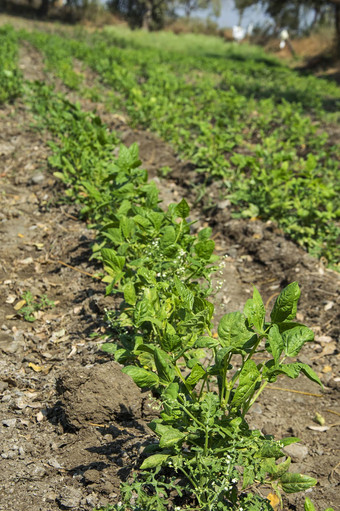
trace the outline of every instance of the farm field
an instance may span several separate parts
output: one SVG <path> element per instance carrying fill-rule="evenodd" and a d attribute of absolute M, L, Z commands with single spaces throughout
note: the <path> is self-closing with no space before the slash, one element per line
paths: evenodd
<path fill-rule="evenodd" d="M 129 509 L 229 509 L 258 510 L 271 509 L 264 496 L 282 488 L 283 510 L 303 510 L 305 497 L 311 498 L 317 511 L 339 508 L 339 275 L 338 271 L 339 205 L 339 88 L 332 82 L 297 74 L 258 48 L 230 44 L 208 37 L 134 33 L 114 28 L 94 32 L 3 18 L 0 30 L 0 151 L 1 157 L 0 270 L 1 428 L 2 440 L 0 509 L 58 510 Z M 154 482 L 136 483 L 141 495 L 156 497 L 122 507 L 121 481 L 131 481 L 132 471 L 151 470 L 158 464 L 160 500 L 152 492 Z M 282 454 L 279 439 L 297 437 L 301 443 L 287 441 Z M 290 471 L 306 475 L 292 480 L 286 473 L 291 458 Z M 272 497 L 272 507 L 279 510 L 277 497 Z M 288 456 L 281 468 L 274 462 Z M 192 474 L 186 482 L 182 471 Z M 168 507 L 163 494 L 170 494 Z"/>

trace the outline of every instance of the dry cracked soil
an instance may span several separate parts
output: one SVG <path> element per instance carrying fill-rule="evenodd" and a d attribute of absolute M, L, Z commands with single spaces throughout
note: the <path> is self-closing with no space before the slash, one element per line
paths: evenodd
<path fill-rule="evenodd" d="M 33 130 L 30 111 L 20 99 L 13 104 L 0 106 L 0 432 L 1 452 L 0 511 L 55 511 L 61 509 L 87 511 L 119 500 L 119 486 L 140 463 L 140 455 L 144 445 L 153 438 L 147 424 L 155 411 L 148 395 L 140 391 L 109 356 L 100 351 L 99 336 L 105 332 L 104 311 L 117 307 L 114 297 L 105 295 L 105 285 L 95 277 L 100 268 L 89 257 L 95 233 L 79 220 L 77 208 L 63 200 L 63 187 L 48 170 L 49 134 Z M 198 226 L 212 225 L 217 254 L 225 256 L 225 266 L 215 280 L 223 280 L 223 286 L 215 295 L 216 321 L 226 312 L 241 310 L 255 284 L 269 306 L 282 287 L 297 279 L 302 289 L 298 318 L 314 330 L 316 339 L 302 350 L 298 360 L 309 364 L 322 377 L 323 389 L 301 377 L 293 382 L 284 381 L 268 387 L 252 410 L 249 420 L 252 426 L 277 437 L 298 436 L 302 442 L 287 448 L 293 461 L 291 469 L 316 477 L 319 484 L 307 493 L 319 510 L 329 507 L 340 509 L 339 427 L 340 423 L 339 387 L 339 275 L 326 268 L 284 237 L 274 224 L 232 219 L 228 202 L 219 199 L 219 185 L 215 183 L 208 188 L 204 200 L 192 210 Z M 139 142 L 142 162 L 159 186 L 164 204 L 179 200 L 184 195 L 191 204 L 195 198 L 192 184 L 196 179 L 195 169 L 187 162 L 181 161 L 171 148 L 151 133 L 130 129 L 123 113 L 107 114 L 103 105 L 78 98 L 85 109 L 98 111 L 110 129 L 115 129 L 124 143 Z M 27 79 L 47 79 L 40 54 L 23 44 L 20 55 L 20 66 Z M 25 321 L 20 304 L 27 290 L 35 297 L 47 296 L 55 305 L 35 312 L 35 322 Z M 304 495 L 296 494 L 285 499 L 285 510 L 303 510 Z M 318 432 L 313 421 L 316 411 L 325 418 L 327 429 Z M 157 170 L 164 166 L 172 167 L 172 172 L 165 180 L 157 175 Z"/>

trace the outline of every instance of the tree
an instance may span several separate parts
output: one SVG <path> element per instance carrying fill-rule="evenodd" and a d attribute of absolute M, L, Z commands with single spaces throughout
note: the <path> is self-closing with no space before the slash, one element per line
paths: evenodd
<path fill-rule="evenodd" d="M 167 0 L 109 0 L 108 4 L 107 4 L 110 10 L 126 19 L 131 28 L 144 28 L 148 30 L 154 30 L 161 29 L 164 25 L 165 16 L 170 4 Z"/>
<path fill-rule="evenodd" d="M 334 14 L 336 37 L 336 48 L 337 54 L 340 58 L 340 0 L 254 0 L 235 0 L 236 7 L 241 13 L 246 9 L 254 5 L 262 5 L 265 13 L 273 18 L 278 28 L 286 27 L 295 30 L 299 30 L 304 11 L 309 9 L 314 11 L 314 17 L 309 25 L 314 25 L 321 16 L 326 8 L 330 8 L 334 10 Z"/>
<path fill-rule="evenodd" d="M 178 0 L 175 5 L 183 8 L 187 18 L 190 18 L 191 14 L 195 11 L 200 10 L 211 9 L 214 16 L 217 17 L 219 16 L 221 8 L 221 0 Z"/>

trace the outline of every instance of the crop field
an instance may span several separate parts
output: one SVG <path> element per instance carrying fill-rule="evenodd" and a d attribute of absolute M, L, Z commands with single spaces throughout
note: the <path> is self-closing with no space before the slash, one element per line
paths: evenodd
<path fill-rule="evenodd" d="M 117 26 L 98 31 L 0 17 L 0 202 L 0 351 L 0 424 L 2 437 L 0 509 L 43 511 L 70 509 L 81 511 L 336 511 L 340 507 L 339 420 L 339 187 L 340 89 L 335 83 L 293 70 L 257 46 L 231 44 L 209 36 L 132 32 Z"/>

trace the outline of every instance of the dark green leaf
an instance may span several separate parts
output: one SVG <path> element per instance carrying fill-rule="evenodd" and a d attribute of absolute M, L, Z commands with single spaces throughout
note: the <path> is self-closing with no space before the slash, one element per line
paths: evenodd
<path fill-rule="evenodd" d="M 190 374 L 186 379 L 186 383 L 191 386 L 192 386 L 196 385 L 198 381 L 204 377 L 206 373 L 204 369 L 200 363 L 196 363 L 192 369 Z"/>
<path fill-rule="evenodd" d="M 261 380 L 261 376 L 259 371 L 256 365 L 252 360 L 248 360 L 244 365 L 241 371 L 239 378 L 239 383 L 232 400 L 232 405 L 238 407 L 242 407 L 246 402 L 253 394 L 259 381 Z"/>
<path fill-rule="evenodd" d="M 253 331 L 249 329 L 246 323 L 246 318 L 243 313 L 237 312 L 233 312 L 223 316 L 219 324 L 218 328 L 218 332 L 222 345 L 225 346 L 242 347 L 252 339 L 256 338 Z"/>
<path fill-rule="evenodd" d="M 296 356 L 298 354 L 305 343 L 314 340 L 314 332 L 305 326 L 299 326 L 301 325 L 290 329 L 283 332 L 282 336 L 284 344 L 284 351 L 287 356 L 292 357 Z"/>
<path fill-rule="evenodd" d="M 177 216 L 183 219 L 187 218 L 188 217 L 190 212 L 190 208 L 188 204 L 185 199 L 182 199 L 179 204 L 176 205 L 175 212 Z"/>
<path fill-rule="evenodd" d="M 175 370 L 173 366 L 170 361 L 170 359 L 166 353 L 162 350 L 158 348 L 154 348 L 154 358 L 157 371 L 160 381 L 164 383 L 169 383 L 173 381 L 175 377 Z"/>
<path fill-rule="evenodd" d="M 301 474 L 293 473 L 285 473 L 280 480 L 280 485 L 286 493 L 293 493 L 301 491 L 304 491 L 313 486 L 317 483 L 317 480 L 311 477 L 306 476 Z"/>
<path fill-rule="evenodd" d="M 297 282 L 293 282 L 286 287 L 282 291 L 276 300 L 273 309 L 271 313 L 271 319 L 273 323 L 279 323 L 291 320 L 295 318 L 297 310 L 297 305 L 301 292 Z"/>
<path fill-rule="evenodd" d="M 282 338 L 280 334 L 278 326 L 275 324 L 269 329 L 268 340 L 269 346 L 275 362 L 275 365 L 277 365 L 282 352 L 284 347 L 284 343 Z"/>
<path fill-rule="evenodd" d="M 249 325 L 255 327 L 260 333 L 262 330 L 265 317 L 265 309 L 260 293 L 254 286 L 253 291 L 253 298 L 248 300 L 247 301 L 244 308 L 244 313 L 248 320 Z"/>
<path fill-rule="evenodd" d="M 302 363 L 300 363 L 300 367 L 301 371 L 302 372 L 312 381 L 313 381 L 323 387 L 323 386 L 317 374 L 311 368 L 311 367 L 306 364 Z"/>
<path fill-rule="evenodd" d="M 198 257 L 205 260 L 209 260 L 214 250 L 215 244 L 213 240 L 207 240 L 205 241 L 201 241 L 197 242 L 194 246 L 195 251 Z"/>

